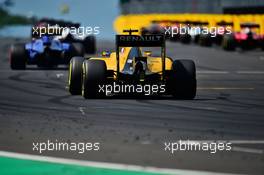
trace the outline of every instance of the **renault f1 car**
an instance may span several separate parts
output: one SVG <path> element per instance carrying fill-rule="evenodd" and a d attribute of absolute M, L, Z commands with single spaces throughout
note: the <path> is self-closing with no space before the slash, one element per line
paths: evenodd
<path fill-rule="evenodd" d="M 12 45 L 9 52 L 10 65 L 11 69 L 25 69 L 27 64 L 30 65 L 36 65 L 39 67 L 43 67 L 48 68 L 55 67 L 60 64 L 68 64 L 70 60 L 74 56 L 84 56 L 84 49 L 82 44 L 78 43 L 72 43 L 62 42 L 58 40 L 53 36 L 49 35 L 45 35 L 37 39 L 34 39 L 30 42 L 23 44 L 24 43 L 16 44 Z"/>
<path fill-rule="evenodd" d="M 153 85 L 153 84 L 166 86 L 164 94 L 174 95 L 173 97 L 184 99 L 193 99 L 196 95 L 196 72 L 195 63 L 191 60 L 174 60 L 166 56 L 165 45 L 165 39 L 164 35 L 133 35 L 132 32 L 139 32 L 136 30 L 126 30 L 123 32 L 129 32 L 129 35 L 116 35 L 116 52 L 108 53 L 109 52 L 104 52 L 102 57 L 94 57 L 90 58 L 78 57 L 73 57 L 70 62 L 68 80 L 69 92 L 73 95 L 81 95 L 85 98 L 96 98 L 108 95 L 100 91 L 100 87 L 110 84 L 129 85 L 135 86 L 140 85 Z M 149 51 L 141 52 L 144 47 L 156 47 L 161 48 L 161 55 L 153 57 Z"/>

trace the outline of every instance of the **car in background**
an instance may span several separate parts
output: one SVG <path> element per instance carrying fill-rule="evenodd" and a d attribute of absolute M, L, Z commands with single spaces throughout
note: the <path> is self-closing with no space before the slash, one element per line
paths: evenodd
<path fill-rule="evenodd" d="M 81 43 L 83 46 L 86 54 L 94 54 L 96 51 L 96 39 L 94 35 L 86 35 L 84 36 L 77 33 L 71 33 L 70 30 L 72 28 L 78 29 L 80 26 L 80 24 L 79 23 L 75 23 L 68 21 L 52 19 L 47 18 L 43 18 L 35 22 L 35 23 L 32 28 L 32 31 L 33 31 L 33 28 L 42 27 L 49 26 L 47 25 L 61 27 L 67 29 L 62 31 L 60 36 L 57 36 L 58 39 L 63 42 L 74 43 Z M 39 36 L 40 35 L 35 35 L 31 31 L 31 37 L 34 38 L 38 38 Z"/>
<path fill-rule="evenodd" d="M 179 27 L 179 30 L 182 30 L 178 32 L 180 33 L 179 36 L 179 38 L 178 36 L 180 42 L 184 44 L 190 44 L 192 41 L 192 31 L 193 33 L 191 26 L 192 28 L 191 23 L 190 21 L 185 21 L 180 23 L 181 25 L 181 27 Z"/>
<path fill-rule="evenodd" d="M 241 48 L 243 50 L 248 50 L 252 49 L 261 48 L 264 50 L 264 36 L 260 34 L 260 25 L 256 23 L 243 23 L 240 25 L 241 31 L 239 32 L 235 32 L 231 34 L 227 35 L 228 34 L 224 35 L 222 43 L 222 48 L 225 50 L 233 51 L 237 48 Z"/>
<path fill-rule="evenodd" d="M 153 23 L 147 27 L 142 27 L 141 31 L 141 35 L 151 35 L 160 34 L 164 34 L 165 30 L 164 30 L 163 26 L 158 23 L 155 22 Z"/>
<path fill-rule="evenodd" d="M 84 50 L 83 45 L 79 43 L 67 42 L 63 42 L 57 39 L 56 40 L 56 36 L 46 34 L 36 39 L 32 39 L 29 43 L 21 43 L 13 44 L 10 48 L 9 54 L 10 64 L 11 69 L 25 69 L 27 65 L 36 65 L 42 68 L 51 68 L 56 67 L 60 64 L 68 65 L 69 62 L 72 56 L 84 56 Z"/>
<path fill-rule="evenodd" d="M 211 47 L 213 43 L 212 37 L 212 33 L 210 33 L 209 29 L 208 31 L 209 27 L 209 23 L 207 22 L 202 22 L 198 23 L 200 24 L 199 28 L 200 32 L 198 33 L 201 33 L 196 36 L 197 44 L 199 44 L 201 46 L 207 47 Z"/>
<path fill-rule="evenodd" d="M 224 35 L 228 35 L 232 33 L 234 24 L 232 23 L 234 22 L 231 22 L 221 21 L 217 23 L 216 26 L 219 29 L 216 31 L 216 36 L 214 37 L 212 37 L 213 43 L 219 46 L 221 46 L 221 45 L 223 41 Z M 222 29 L 223 30 L 219 30 L 221 27 Z"/>
<path fill-rule="evenodd" d="M 168 33 L 166 33 L 166 28 L 170 28 L 170 30 L 173 23 L 172 21 L 168 20 L 167 21 L 163 20 L 161 21 L 152 21 L 150 25 L 146 27 L 142 27 L 140 31 L 140 34 L 143 35 L 165 35 L 165 39 L 170 40 L 175 40 L 176 37 L 172 37 L 170 32 Z"/>

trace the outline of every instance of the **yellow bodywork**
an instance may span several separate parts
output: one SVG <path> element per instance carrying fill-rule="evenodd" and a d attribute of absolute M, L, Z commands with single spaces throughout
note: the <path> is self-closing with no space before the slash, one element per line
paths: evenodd
<path fill-rule="evenodd" d="M 147 56 L 147 68 L 150 72 L 155 73 L 162 73 L 162 59 L 161 57 L 157 57 Z M 116 52 L 112 52 L 109 57 L 93 57 L 89 59 L 101 60 L 105 61 L 107 68 L 107 70 L 111 70 L 115 72 L 117 71 L 117 65 Z M 119 52 L 119 61 L 120 71 L 122 71 L 127 61 L 128 56 L 132 47 L 126 47 L 121 49 L 122 51 L 123 52 Z M 172 68 L 172 61 L 171 59 L 167 57 L 165 60 L 165 70 L 171 70 Z"/>
<path fill-rule="evenodd" d="M 140 31 L 142 27 L 148 27 L 151 23 L 152 25 L 152 21 L 169 21 L 167 20 L 175 21 L 179 21 L 180 23 L 188 21 L 204 22 L 208 23 L 208 27 L 215 27 L 218 22 L 231 22 L 234 24 L 233 28 L 234 32 L 239 32 L 241 29 L 240 25 L 241 23 L 252 22 L 256 23 L 260 25 L 260 34 L 264 34 L 264 14 L 260 14 L 252 15 L 253 14 L 239 15 L 217 14 L 190 14 L 186 13 L 184 14 L 137 14 L 121 15 L 116 18 L 113 25 L 115 30 L 118 34 L 122 34 L 124 29 L 130 28 L 137 29 Z"/>

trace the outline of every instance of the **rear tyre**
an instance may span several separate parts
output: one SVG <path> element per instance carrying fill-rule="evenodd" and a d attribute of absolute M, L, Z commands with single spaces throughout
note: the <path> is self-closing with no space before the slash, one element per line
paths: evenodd
<path fill-rule="evenodd" d="M 210 47 L 212 46 L 212 39 L 210 35 L 211 34 L 204 34 L 200 35 L 199 39 L 199 43 L 201 46 Z"/>
<path fill-rule="evenodd" d="M 10 65 L 11 69 L 18 70 L 22 70 L 26 68 L 27 53 L 26 52 L 24 44 L 15 44 L 11 46 L 9 55 L 10 59 Z"/>
<path fill-rule="evenodd" d="M 76 42 L 72 43 L 71 43 L 69 51 L 67 51 L 67 52 L 63 54 L 62 58 L 63 56 L 63 59 L 62 64 L 66 64 L 68 65 L 71 59 L 72 58 L 76 56 L 79 57 L 83 57 L 85 53 L 84 49 L 84 45 L 83 47 L 82 43 Z"/>
<path fill-rule="evenodd" d="M 94 54 L 96 51 L 96 41 L 94 36 L 88 36 L 84 39 L 83 43 L 85 50 L 86 53 Z"/>
<path fill-rule="evenodd" d="M 223 40 L 223 35 L 219 34 L 217 34 L 215 38 L 214 43 L 219 46 L 220 46 Z"/>
<path fill-rule="evenodd" d="M 263 52 L 264 50 L 264 40 L 262 40 L 261 43 L 261 48 Z"/>
<path fill-rule="evenodd" d="M 84 51 L 84 46 L 80 43 L 72 43 L 72 56 L 84 56 L 85 50 Z"/>
<path fill-rule="evenodd" d="M 83 62 L 83 66 L 82 88 L 82 95 L 85 99 L 90 98 L 94 98 L 103 97 L 105 96 L 105 92 L 100 92 L 99 84 L 100 85 L 102 86 L 104 83 L 105 85 L 106 77 L 106 70 L 107 72 L 106 63 L 102 60 L 86 60 Z"/>
<path fill-rule="evenodd" d="M 197 44 L 199 43 L 200 38 L 200 34 L 196 34 L 194 37 L 194 43 Z"/>
<path fill-rule="evenodd" d="M 223 49 L 229 51 L 234 51 L 236 48 L 235 40 L 233 36 L 231 35 L 232 36 L 226 35 L 225 34 L 222 41 L 222 45 L 221 43 Z"/>
<path fill-rule="evenodd" d="M 191 35 L 189 34 L 182 34 L 184 35 L 180 35 L 180 39 L 181 43 L 186 44 L 190 44 L 191 40 Z"/>
<path fill-rule="evenodd" d="M 82 57 L 73 57 L 70 62 L 69 69 L 68 81 L 69 91 L 72 95 L 81 95 L 82 89 L 82 65 L 85 59 Z"/>
<path fill-rule="evenodd" d="M 196 95 L 197 84 L 196 79 L 196 70 L 195 63 L 191 60 L 177 60 L 173 61 L 172 69 L 172 73 L 170 78 L 168 88 L 169 86 L 169 91 L 170 91 L 174 98 L 183 99 L 194 99 Z"/>

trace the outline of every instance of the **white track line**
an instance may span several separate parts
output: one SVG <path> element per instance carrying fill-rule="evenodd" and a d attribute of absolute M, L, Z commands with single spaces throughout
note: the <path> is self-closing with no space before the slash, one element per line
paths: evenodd
<path fill-rule="evenodd" d="M 29 160 L 39 161 L 46 162 L 55 163 L 72 165 L 85 166 L 99 168 L 111 169 L 116 170 L 137 171 L 142 172 L 155 173 L 179 175 L 235 175 L 233 174 L 223 173 L 219 173 L 203 171 L 186 170 L 174 169 L 170 169 L 151 167 L 146 167 L 134 165 L 119 164 L 111 163 L 100 162 L 88 161 L 71 159 L 61 158 L 52 157 L 36 155 L 25 154 L 19 153 L 15 153 L 4 151 L 0 151 L 0 156 L 5 157 L 20 159 Z"/>
<path fill-rule="evenodd" d="M 205 143 L 216 142 L 231 142 L 233 144 L 263 144 L 264 146 L 264 140 L 188 140 L 186 141 L 191 141 L 200 143 L 207 142 Z"/>
<path fill-rule="evenodd" d="M 236 71 L 237 74 L 264 74 L 264 71 Z"/>
<path fill-rule="evenodd" d="M 232 151 L 241 152 L 248 153 L 259 154 L 263 154 L 264 152 L 263 150 L 259 149 L 251 148 L 241 147 L 233 146 L 232 149 Z"/>
<path fill-rule="evenodd" d="M 226 143 L 228 142 L 234 145 L 249 145 L 247 144 L 254 145 L 264 145 L 264 140 L 187 140 L 186 143 L 194 142 L 195 143 L 210 143 L 215 142 Z M 250 148 L 248 147 L 232 146 L 232 151 L 248 153 L 259 154 L 264 154 L 264 150 L 262 149 Z M 184 143 L 184 141 L 181 142 Z"/>
<path fill-rule="evenodd" d="M 217 111 L 218 109 L 214 107 L 206 107 L 200 106 L 202 107 L 196 106 L 198 107 L 190 107 L 193 109 L 199 109 L 204 110 Z"/>
<path fill-rule="evenodd" d="M 59 80 L 60 77 L 62 77 L 65 75 L 63 73 L 57 73 L 56 76 Z"/>
<path fill-rule="evenodd" d="M 83 115 L 85 115 L 85 110 L 84 112 L 85 107 L 80 107 L 78 108 L 79 110 L 82 114 Z"/>
<path fill-rule="evenodd" d="M 197 74 L 228 74 L 231 72 L 225 71 L 212 71 L 208 70 L 205 70 L 201 71 L 196 71 Z"/>
<path fill-rule="evenodd" d="M 230 140 L 230 142 L 232 142 L 234 144 L 263 144 L 264 146 L 264 140 Z"/>
<path fill-rule="evenodd" d="M 191 141 L 201 143 L 207 142 L 205 143 L 216 142 L 229 142 L 233 144 L 260 144 L 264 145 L 264 140 L 188 140 L 186 141 Z"/>
<path fill-rule="evenodd" d="M 260 56 L 259 58 L 262 62 L 264 60 L 264 56 Z"/>
<path fill-rule="evenodd" d="M 199 87 L 196 89 L 201 90 L 255 90 L 255 88 L 253 87 L 244 87 L 246 88 L 242 87 Z"/>

